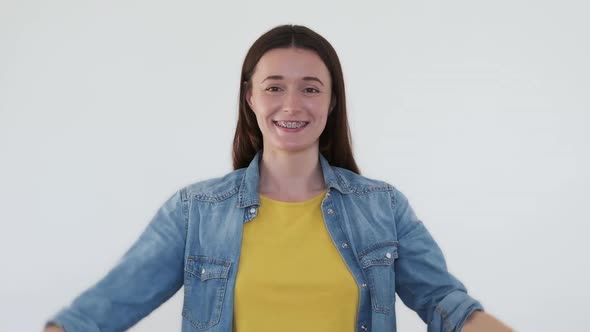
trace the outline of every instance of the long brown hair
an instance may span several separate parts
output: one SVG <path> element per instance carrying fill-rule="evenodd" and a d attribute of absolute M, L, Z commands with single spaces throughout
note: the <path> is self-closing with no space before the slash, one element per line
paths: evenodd
<path fill-rule="evenodd" d="M 334 107 L 328 117 L 325 128 L 320 137 L 319 150 L 331 165 L 345 168 L 359 174 L 360 172 L 353 156 L 351 145 L 351 137 L 347 118 L 344 79 L 339 59 L 335 50 L 327 40 L 307 27 L 296 25 L 282 25 L 274 28 L 262 35 L 253 43 L 246 56 L 242 67 L 240 88 L 238 121 L 234 137 L 232 154 L 234 170 L 240 168 L 247 167 L 257 152 L 263 148 L 263 138 L 254 113 L 250 108 L 246 100 L 246 91 L 251 88 L 251 79 L 257 63 L 264 54 L 270 50 L 278 48 L 288 48 L 292 47 L 310 50 L 316 52 L 329 70 L 331 76 Z"/>

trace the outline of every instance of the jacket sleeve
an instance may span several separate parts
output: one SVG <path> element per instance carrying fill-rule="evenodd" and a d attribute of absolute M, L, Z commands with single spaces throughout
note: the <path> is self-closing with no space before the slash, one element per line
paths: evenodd
<path fill-rule="evenodd" d="M 171 196 L 158 210 L 144 231 L 113 268 L 96 284 L 82 293 L 67 307 L 58 312 L 49 322 L 64 328 L 68 332 L 122 331 L 129 328 L 151 312 L 177 292 L 183 282 L 184 249 L 186 237 L 187 217 L 186 193 L 183 189 Z"/>
<path fill-rule="evenodd" d="M 481 304 L 467 293 L 465 286 L 448 271 L 443 253 L 422 222 L 417 217 L 405 196 L 400 192 L 394 189 L 392 197 L 392 203 L 398 236 L 398 258 L 395 263 L 396 275 L 396 292 L 406 306 L 415 311 L 428 326 L 428 332 L 460 332 L 467 318 L 476 310 L 484 310 Z"/>

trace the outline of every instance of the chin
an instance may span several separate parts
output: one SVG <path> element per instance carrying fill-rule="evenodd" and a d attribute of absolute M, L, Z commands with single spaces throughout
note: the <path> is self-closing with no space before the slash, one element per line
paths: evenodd
<path fill-rule="evenodd" d="M 272 149 L 278 151 L 286 152 L 291 153 L 297 153 L 312 149 L 314 148 L 314 145 L 290 144 L 279 144 L 281 145 L 276 145 L 272 146 Z"/>
<path fill-rule="evenodd" d="M 319 136 L 314 140 L 309 137 L 300 137 L 300 139 L 285 139 L 282 137 L 270 136 L 273 137 L 269 140 L 263 140 L 263 146 L 266 150 L 270 150 L 280 152 L 299 153 L 308 150 L 319 149 Z"/>

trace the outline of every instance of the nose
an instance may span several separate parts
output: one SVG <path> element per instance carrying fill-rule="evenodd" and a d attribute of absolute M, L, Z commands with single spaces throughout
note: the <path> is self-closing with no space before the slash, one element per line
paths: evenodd
<path fill-rule="evenodd" d="M 302 106 L 302 99 L 301 101 L 302 96 L 295 90 L 289 90 L 285 95 L 285 97 L 283 103 L 283 111 L 286 112 L 296 112 L 301 110 Z"/>

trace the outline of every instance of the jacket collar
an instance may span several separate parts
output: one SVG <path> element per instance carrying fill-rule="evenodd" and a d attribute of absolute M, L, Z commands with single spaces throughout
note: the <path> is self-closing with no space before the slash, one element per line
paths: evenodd
<path fill-rule="evenodd" d="M 242 208 L 253 205 L 259 205 L 259 195 L 258 191 L 259 179 L 259 165 L 262 155 L 262 151 L 258 151 L 246 169 L 241 182 L 238 194 L 238 207 Z M 327 189 L 332 188 L 344 193 L 343 187 L 348 187 L 342 177 L 338 176 L 333 168 L 324 156 L 320 152 L 319 156 L 320 164 Z"/>

